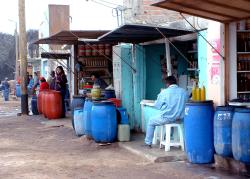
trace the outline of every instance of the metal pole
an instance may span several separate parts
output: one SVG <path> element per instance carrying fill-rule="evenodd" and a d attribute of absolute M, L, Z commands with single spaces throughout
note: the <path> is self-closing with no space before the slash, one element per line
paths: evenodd
<path fill-rule="evenodd" d="M 26 36 L 25 17 L 25 0 L 20 0 L 18 1 L 19 3 L 19 33 L 20 33 L 19 37 L 19 41 L 20 63 L 21 63 L 20 68 L 21 86 L 21 113 L 24 115 L 28 115 L 28 103 L 27 84 L 27 41 Z"/>

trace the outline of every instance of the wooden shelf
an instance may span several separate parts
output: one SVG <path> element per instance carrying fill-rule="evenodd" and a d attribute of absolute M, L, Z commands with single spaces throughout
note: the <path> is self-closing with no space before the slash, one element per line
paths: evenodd
<path fill-rule="evenodd" d="M 187 53 L 197 53 L 199 51 L 195 50 L 191 50 L 187 51 Z"/>
<path fill-rule="evenodd" d="M 237 71 L 237 73 L 250 73 L 250 71 Z"/>
<path fill-rule="evenodd" d="M 250 54 L 250 52 L 237 52 L 238 55 L 245 55 Z"/>
<path fill-rule="evenodd" d="M 101 58 L 102 58 L 102 59 L 107 57 L 103 56 L 78 56 L 78 58 L 86 58 L 84 59 L 89 58 L 98 58 L 96 59 Z M 110 56 L 106 56 L 110 58 L 112 57 Z"/>
<path fill-rule="evenodd" d="M 198 71 L 200 69 L 194 68 L 187 68 L 187 71 Z"/>
<path fill-rule="evenodd" d="M 246 94 L 250 93 L 250 91 L 239 91 L 236 93 L 241 94 Z"/>
<path fill-rule="evenodd" d="M 250 30 L 237 30 L 237 32 L 242 33 L 250 33 Z"/>

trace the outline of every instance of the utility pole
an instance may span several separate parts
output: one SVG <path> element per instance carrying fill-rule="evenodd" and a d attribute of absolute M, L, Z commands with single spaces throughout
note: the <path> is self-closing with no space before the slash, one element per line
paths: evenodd
<path fill-rule="evenodd" d="M 22 115 L 28 115 L 28 102 L 27 83 L 27 44 L 26 33 L 25 14 L 25 0 L 19 0 L 19 5 L 18 3 L 19 9 L 19 50 L 20 66 L 21 87 L 21 111 Z"/>
<path fill-rule="evenodd" d="M 19 44 L 18 35 L 17 28 L 17 24 L 16 22 L 15 35 L 15 46 L 16 56 L 16 60 L 15 73 L 16 71 L 15 76 L 15 78 L 17 81 L 20 76 L 20 70 L 19 55 L 19 48 L 18 50 Z"/>

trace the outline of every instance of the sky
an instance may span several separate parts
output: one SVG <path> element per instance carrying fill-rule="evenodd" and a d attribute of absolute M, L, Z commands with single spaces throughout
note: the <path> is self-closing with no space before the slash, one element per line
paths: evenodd
<path fill-rule="evenodd" d="M 38 29 L 45 17 L 44 13 L 48 10 L 48 4 L 59 4 L 70 5 L 70 14 L 72 18 L 72 21 L 70 25 L 70 30 L 111 30 L 117 27 L 117 17 L 114 17 L 112 13 L 112 8 L 117 7 L 117 5 L 122 5 L 122 0 L 25 0 L 26 4 L 26 30 L 33 29 Z M 16 21 L 18 24 L 18 0 L 8 0 L 3 3 L 0 7 L 0 31 L 5 33 L 14 34 L 15 27 Z"/>

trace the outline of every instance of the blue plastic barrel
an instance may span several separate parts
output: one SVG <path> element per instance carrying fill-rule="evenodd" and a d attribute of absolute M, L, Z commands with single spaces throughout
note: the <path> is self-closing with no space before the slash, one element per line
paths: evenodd
<path fill-rule="evenodd" d="M 214 116 L 214 144 L 215 150 L 217 154 L 225 157 L 229 157 L 232 156 L 232 120 L 234 112 L 234 108 L 229 106 L 218 106 L 216 109 Z"/>
<path fill-rule="evenodd" d="M 83 110 L 84 128 L 85 126 L 84 131 L 84 132 L 87 136 L 92 137 L 91 124 L 91 112 L 93 103 L 91 99 L 87 98 L 86 98 Z"/>
<path fill-rule="evenodd" d="M 105 90 L 104 93 L 104 97 L 108 99 L 112 98 L 116 98 L 115 91 L 116 90 Z"/>
<path fill-rule="evenodd" d="M 17 97 L 21 97 L 21 89 L 20 84 L 16 84 L 16 95 Z"/>
<path fill-rule="evenodd" d="M 95 141 L 98 142 L 113 142 L 116 140 L 117 136 L 117 122 L 116 109 L 113 103 L 111 102 L 94 102 L 92 108 L 91 119 L 91 123 L 92 135 Z"/>
<path fill-rule="evenodd" d="M 250 109 L 244 109 L 237 108 L 235 111 L 233 118 L 232 125 L 232 149 L 233 155 L 235 159 L 245 163 L 250 164 Z"/>
<path fill-rule="evenodd" d="M 75 108 L 74 111 L 74 116 L 73 120 L 75 133 L 77 136 L 81 136 L 84 135 L 84 128 L 83 113 L 83 108 Z"/>
<path fill-rule="evenodd" d="M 74 109 L 77 108 L 83 108 L 85 100 L 85 97 L 81 96 L 73 96 L 72 102 L 71 105 L 72 122 L 73 129 L 74 127 L 74 122 L 73 124 L 74 116 Z"/>
<path fill-rule="evenodd" d="M 118 116 L 118 119 L 119 117 L 118 122 L 120 118 L 120 124 L 129 124 L 128 114 L 125 108 L 121 107 L 119 108 L 117 108 L 118 114 L 117 118 Z"/>
<path fill-rule="evenodd" d="M 31 103 L 31 108 L 33 115 L 39 115 L 39 114 L 37 106 L 37 96 L 33 95 L 35 96 L 32 96 Z"/>
<path fill-rule="evenodd" d="M 209 163 L 213 162 L 214 151 L 213 138 L 213 119 L 214 115 L 213 102 L 211 101 L 206 101 L 202 102 L 189 102 L 186 104 L 184 121 L 185 141 L 185 149 L 189 162 L 194 163 L 200 164 L 205 163 Z"/>

